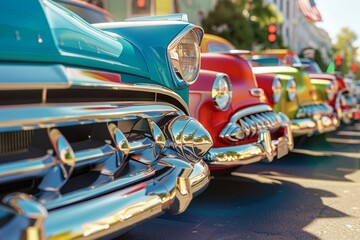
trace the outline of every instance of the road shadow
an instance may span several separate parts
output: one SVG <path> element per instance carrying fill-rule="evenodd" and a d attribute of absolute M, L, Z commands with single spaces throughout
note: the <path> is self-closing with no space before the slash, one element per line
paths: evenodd
<path fill-rule="evenodd" d="M 141 225 L 119 238 L 129 240 L 145 239 L 156 240 L 169 239 L 173 240 L 184 239 L 208 240 L 257 239 L 275 240 L 280 239 L 319 239 L 318 237 L 303 230 L 317 219 L 326 218 L 339 218 L 346 217 L 346 214 L 323 204 L 321 197 L 338 197 L 333 193 L 319 189 L 303 187 L 295 182 L 297 178 L 302 181 L 313 180 L 352 182 L 348 175 L 360 169 L 360 155 L 353 154 L 347 158 L 344 153 L 360 153 L 360 145 L 336 144 L 326 142 L 327 135 L 310 137 L 304 141 L 300 147 L 305 150 L 301 153 L 291 153 L 287 156 L 270 164 L 253 164 L 238 168 L 235 172 L 235 176 L 217 175 L 207 190 L 193 201 L 186 212 L 177 216 L 164 215 Z M 345 128 L 350 131 L 360 131 L 360 125 L 355 128 Z M 326 156 L 330 152 L 337 152 L 338 154 Z"/>
<path fill-rule="evenodd" d="M 329 180 L 335 181 L 354 182 L 346 176 L 360 169 L 360 160 L 352 158 L 337 156 L 314 156 L 306 154 L 291 153 L 284 158 L 277 160 L 270 164 L 254 164 L 240 168 L 238 171 L 245 173 L 257 173 L 261 175 L 266 175 L 282 177 L 304 178 L 308 179 Z"/>
<path fill-rule="evenodd" d="M 304 178 L 308 179 L 329 180 L 335 181 L 354 182 L 346 176 L 360 169 L 360 145 L 353 145 L 338 146 L 341 144 L 331 144 L 327 143 L 324 136 L 315 136 L 310 138 L 304 143 L 299 146 L 292 152 L 288 154 L 288 155 L 269 164 L 261 163 L 244 166 L 237 170 L 237 171 L 245 173 L 256 173 L 262 175 L 282 177 Z M 351 157 L 346 156 L 348 153 Z"/>
<path fill-rule="evenodd" d="M 174 240 L 181 239 L 192 239 L 203 240 L 214 239 L 218 240 L 229 239 L 318 239 L 317 237 L 303 230 L 303 228 L 318 218 L 335 218 L 347 216 L 345 214 L 322 204 L 321 197 L 337 197 L 333 193 L 317 189 L 305 188 L 292 182 L 263 177 L 256 174 L 250 174 L 245 177 L 232 176 L 222 177 L 216 177 L 205 192 L 195 199 L 185 213 L 173 216 L 167 215 L 152 220 L 136 228 L 119 238 L 128 240 L 143 239 L 170 239 Z"/>

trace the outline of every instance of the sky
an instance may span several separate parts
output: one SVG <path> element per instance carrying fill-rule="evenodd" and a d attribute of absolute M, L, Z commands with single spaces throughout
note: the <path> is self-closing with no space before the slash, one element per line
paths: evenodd
<path fill-rule="evenodd" d="M 323 21 L 316 24 L 317 26 L 322 28 L 326 30 L 331 38 L 333 43 L 336 41 L 336 36 L 340 31 L 341 28 L 346 27 L 357 34 L 358 38 L 355 45 L 360 46 L 360 0 L 315 0 L 319 11 L 320 11 Z"/>

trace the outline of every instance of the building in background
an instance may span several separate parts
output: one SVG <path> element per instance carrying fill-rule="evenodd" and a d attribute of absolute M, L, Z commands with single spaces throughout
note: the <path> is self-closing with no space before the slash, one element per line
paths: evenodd
<path fill-rule="evenodd" d="M 127 18 L 140 16 L 159 15 L 169 14 L 176 13 L 187 13 L 190 22 L 201 25 L 202 19 L 206 17 L 207 13 L 215 7 L 217 0 L 84 0 L 97 5 L 104 8 L 113 14 L 116 20 L 123 20 Z"/>
<path fill-rule="evenodd" d="M 326 64 L 330 62 L 330 57 L 332 53 L 332 48 L 331 39 L 326 31 L 316 26 L 311 17 L 303 12 L 301 8 L 299 3 L 305 1 L 299 0 L 266 0 L 269 4 L 273 4 L 276 8 L 278 12 L 282 15 L 283 22 L 280 28 L 280 34 L 282 37 L 285 45 L 298 54 L 303 48 L 313 48 L 319 50 L 322 56 L 323 60 Z M 321 20 L 321 17 L 317 19 L 315 15 L 314 18 L 315 19 Z M 310 0 L 306 1 L 311 2 Z"/>
<path fill-rule="evenodd" d="M 313 18 L 300 9 L 300 2 L 315 2 L 312 0 L 263 0 L 274 6 L 282 17 L 283 22 L 279 29 L 281 35 L 285 46 L 297 53 L 306 48 L 313 48 L 319 50 L 325 63 L 330 63 L 329 57 L 332 53 L 331 40 L 326 31 L 317 27 L 313 21 L 317 16 Z M 168 14 L 181 12 L 188 14 L 189 21 L 196 24 L 201 25 L 202 19 L 206 17 L 209 12 L 214 9 L 218 0 L 85 0 L 106 9 L 113 14 L 116 20 L 123 20 L 130 17 Z"/>

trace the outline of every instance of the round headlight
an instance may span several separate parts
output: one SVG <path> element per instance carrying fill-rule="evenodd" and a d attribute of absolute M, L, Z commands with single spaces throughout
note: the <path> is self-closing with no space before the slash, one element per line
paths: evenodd
<path fill-rule="evenodd" d="M 272 92 L 273 102 L 276 103 L 280 101 L 281 100 L 282 90 L 282 85 L 280 79 L 277 77 L 275 77 L 272 84 Z"/>
<path fill-rule="evenodd" d="M 291 101 L 295 99 L 296 95 L 296 83 L 293 78 L 291 79 L 287 82 L 287 84 L 286 88 L 288 100 Z"/>
<path fill-rule="evenodd" d="M 200 67 L 200 39 L 198 33 L 194 30 L 190 30 L 184 35 L 180 38 L 175 40 L 168 48 L 168 52 L 171 64 L 176 77 L 178 86 L 184 86 L 184 82 L 186 85 L 190 85 L 195 82 L 198 76 Z"/>
<path fill-rule="evenodd" d="M 212 89 L 212 99 L 214 104 L 219 110 L 226 111 L 229 107 L 231 102 L 232 96 L 232 86 L 230 80 L 228 76 L 224 74 L 218 74 L 214 82 Z"/>
<path fill-rule="evenodd" d="M 333 98 L 336 93 L 337 89 L 336 85 L 334 81 L 331 81 L 329 85 L 328 85 L 326 89 L 327 99 L 329 100 L 333 99 Z"/>

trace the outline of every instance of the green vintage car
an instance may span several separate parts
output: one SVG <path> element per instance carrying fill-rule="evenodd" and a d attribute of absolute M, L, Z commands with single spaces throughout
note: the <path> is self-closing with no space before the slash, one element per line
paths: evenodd
<path fill-rule="evenodd" d="M 312 84 L 309 75 L 301 68 L 303 67 L 296 56 L 293 55 L 291 51 L 284 49 L 274 49 L 272 50 L 268 50 L 256 52 L 253 52 L 249 59 L 253 64 L 253 72 L 257 75 L 258 81 L 261 81 L 261 75 L 266 74 L 275 74 L 279 79 L 281 83 L 283 92 L 282 99 L 275 104 L 274 108 L 285 112 L 291 120 L 291 126 L 294 136 L 301 136 L 305 135 L 310 136 L 314 134 L 329 132 L 334 130 L 339 126 L 339 122 L 333 109 L 329 104 L 318 97 L 315 89 Z"/>
<path fill-rule="evenodd" d="M 188 85 L 196 80 L 199 70 L 199 46 L 203 33 L 202 29 L 185 21 L 185 15 L 171 16 L 169 21 L 135 21 L 108 25 L 109 31 L 104 31 L 90 25 L 78 16 L 55 3 L 47 0 L 16 0 L 3 2 L 0 7 L 0 68 L 3 76 L 0 82 L 0 183 L 1 195 L 0 218 L 0 239 L 61 239 L 84 238 L 95 239 L 119 235 L 140 222 L 163 213 L 180 213 L 185 210 L 193 198 L 207 186 L 209 179 L 209 170 L 202 159 L 212 144 L 211 137 L 198 121 L 190 117 L 187 104 L 188 96 Z"/>

